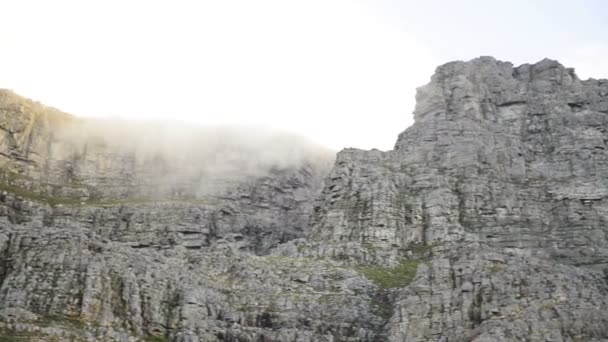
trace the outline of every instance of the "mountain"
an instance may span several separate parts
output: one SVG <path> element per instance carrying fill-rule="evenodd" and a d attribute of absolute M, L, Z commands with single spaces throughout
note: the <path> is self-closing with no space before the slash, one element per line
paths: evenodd
<path fill-rule="evenodd" d="M 0 98 L 0 333 L 6 341 L 254 341 L 603 341 L 608 337 L 608 80 L 580 80 L 573 71 L 550 59 L 517 67 L 487 56 L 465 62 L 452 62 L 438 67 L 429 84 L 418 89 L 413 125 L 400 134 L 392 151 L 346 149 L 334 155 L 299 138 L 252 128 L 203 129 L 163 123 L 130 123 L 76 118 L 2 90 Z"/>

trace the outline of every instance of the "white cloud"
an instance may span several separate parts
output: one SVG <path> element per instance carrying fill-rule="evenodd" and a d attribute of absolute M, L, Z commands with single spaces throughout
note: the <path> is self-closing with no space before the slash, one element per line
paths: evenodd
<path fill-rule="evenodd" d="M 97 116 L 125 116 L 131 118 L 164 118 L 209 124 L 257 124 L 298 132 L 327 146 L 339 148 L 344 146 L 390 148 L 399 132 L 411 124 L 415 88 L 427 82 L 437 63 L 423 45 L 408 34 L 390 29 L 350 1 L 247 1 L 125 1 L 113 0 L 105 2 L 8 0 L 0 15 L 0 32 L 8 38 L 0 46 L 0 85 L 75 114 Z"/>

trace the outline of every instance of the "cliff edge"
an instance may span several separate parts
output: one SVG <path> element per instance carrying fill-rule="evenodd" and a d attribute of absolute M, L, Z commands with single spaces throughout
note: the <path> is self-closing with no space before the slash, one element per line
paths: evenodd
<path fill-rule="evenodd" d="M 393 151 L 346 149 L 337 154 L 333 168 L 323 166 L 333 159 L 301 147 L 291 147 L 287 164 L 279 152 L 262 157 L 286 141 L 224 146 L 225 137 L 219 137 L 201 153 L 189 148 L 199 135 L 180 140 L 157 128 L 139 129 L 166 138 L 154 146 L 123 138 L 128 132 L 99 133 L 99 124 L 84 123 L 63 114 L 39 115 L 29 106 L 0 103 L 1 148 L 4 187 L 0 203 L 0 331 L 15 338 L 45 341 L 51 338 L 81 341 L 395 341 L 604 341 L 608 335 L 608 80 L 579 80 L 573 70 L 551 60 L 517 66 L 486 56 L 466 62 L 452 62 L 438 67 L 429 84 L 418 89 L 414 124 L 399 135 Z M 210 159 L 225 172 L 211 172 Z M 248 164 L 255 152 L 264 162 Z M 254 172 L 234 173 L 229 170 L 245 168 Z"/>

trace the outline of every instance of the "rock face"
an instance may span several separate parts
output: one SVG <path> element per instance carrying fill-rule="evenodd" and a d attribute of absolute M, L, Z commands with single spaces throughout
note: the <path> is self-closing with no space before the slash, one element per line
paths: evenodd
<path fill-rule="evenodd" d="M 311 200 L 321 189 L 323 179 L 333 160 L 332 153 L 295 138 L 268 131 L 254 132 L 243 129 L 218 128 L 205 130 L 176 125 L 83 120 L 75 118 L 4 91 L 0 95 L 0 134 L 0 176 L 5 190 L 38 203 L 49 204 L 46 209 L 23 215 L 9 207 L 4 214 L 13 223 L 25 224 L 40 221 L 46 227 L 85 228 L 105 238 L 117 239 L 139 246 L 170 244 L 194 248 L 222 244 L 226 241 L 238 242 L 238 248 L 265 255 L 272 246 L 304 235 L 311 209 Z M 296 139 L 289 147 L 284 144 L 286 139 Z"/>
<path fill-rule="evenodd" d="M 415 124 L 400 135 L 393 151 L 347 149 L 339 153 L 330 171 L 331 155 L 293 144 L 286 138 L 225 144 L 249 132 L 200 139 L 198 133 L 181 130 L 177 137 L 166 129 L 151 125 L 131 137 L 133 127 L 115 131 L 115 125 L 85 122 L 3 92 L 0 96 L 0 161 L 3 166 L 0 219 L 0 334 L 33 340 L 138 341 L 608 341 L 608 80 L 579 80 L 573 71 L 552 60 L 517 67 L 485 56 L 468 62 L 453 62 L 438 67 L 429 84 L 418 89 Z"/>

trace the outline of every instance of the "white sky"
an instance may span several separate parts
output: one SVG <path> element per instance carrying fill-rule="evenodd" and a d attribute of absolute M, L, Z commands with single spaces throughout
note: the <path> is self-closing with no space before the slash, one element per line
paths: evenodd
<path fill-rule="evenodd" d="M 172 1 L 0 0 L 0 86 L 76 115 L 141 119 L 167 119 L 205 124 L 230 124 L 268 126 L 298 133 L 331 148 L 349 147 L 391 149 L 398 134 L 412 123 L 415 88 L 426 83 L 437 65 L 453 59 L 469 59 L 481 55 L 492 54 L 493 50 L 470 47 L 464 52 L 456 48 L 447 53 L 437 47 L 456 43 L 448 34 L 458 29 L 453 22 L 435 17 L 436 8 L 417 13 L 415 2 L 384 0 L 380 1 L 312 0 Z M 604 61 L 608 51 L 606 40 L 580 40 L 579 47 L 552 57 L 573 63 L 587 76 L 608 77 L 608 67 Z M 538 47 L 539 57 L 544 57 L 541 43 Z M 516 63 L 537 61 L 513 59 Z M 511 56 L 494 56 L 507 61 Z"/>

